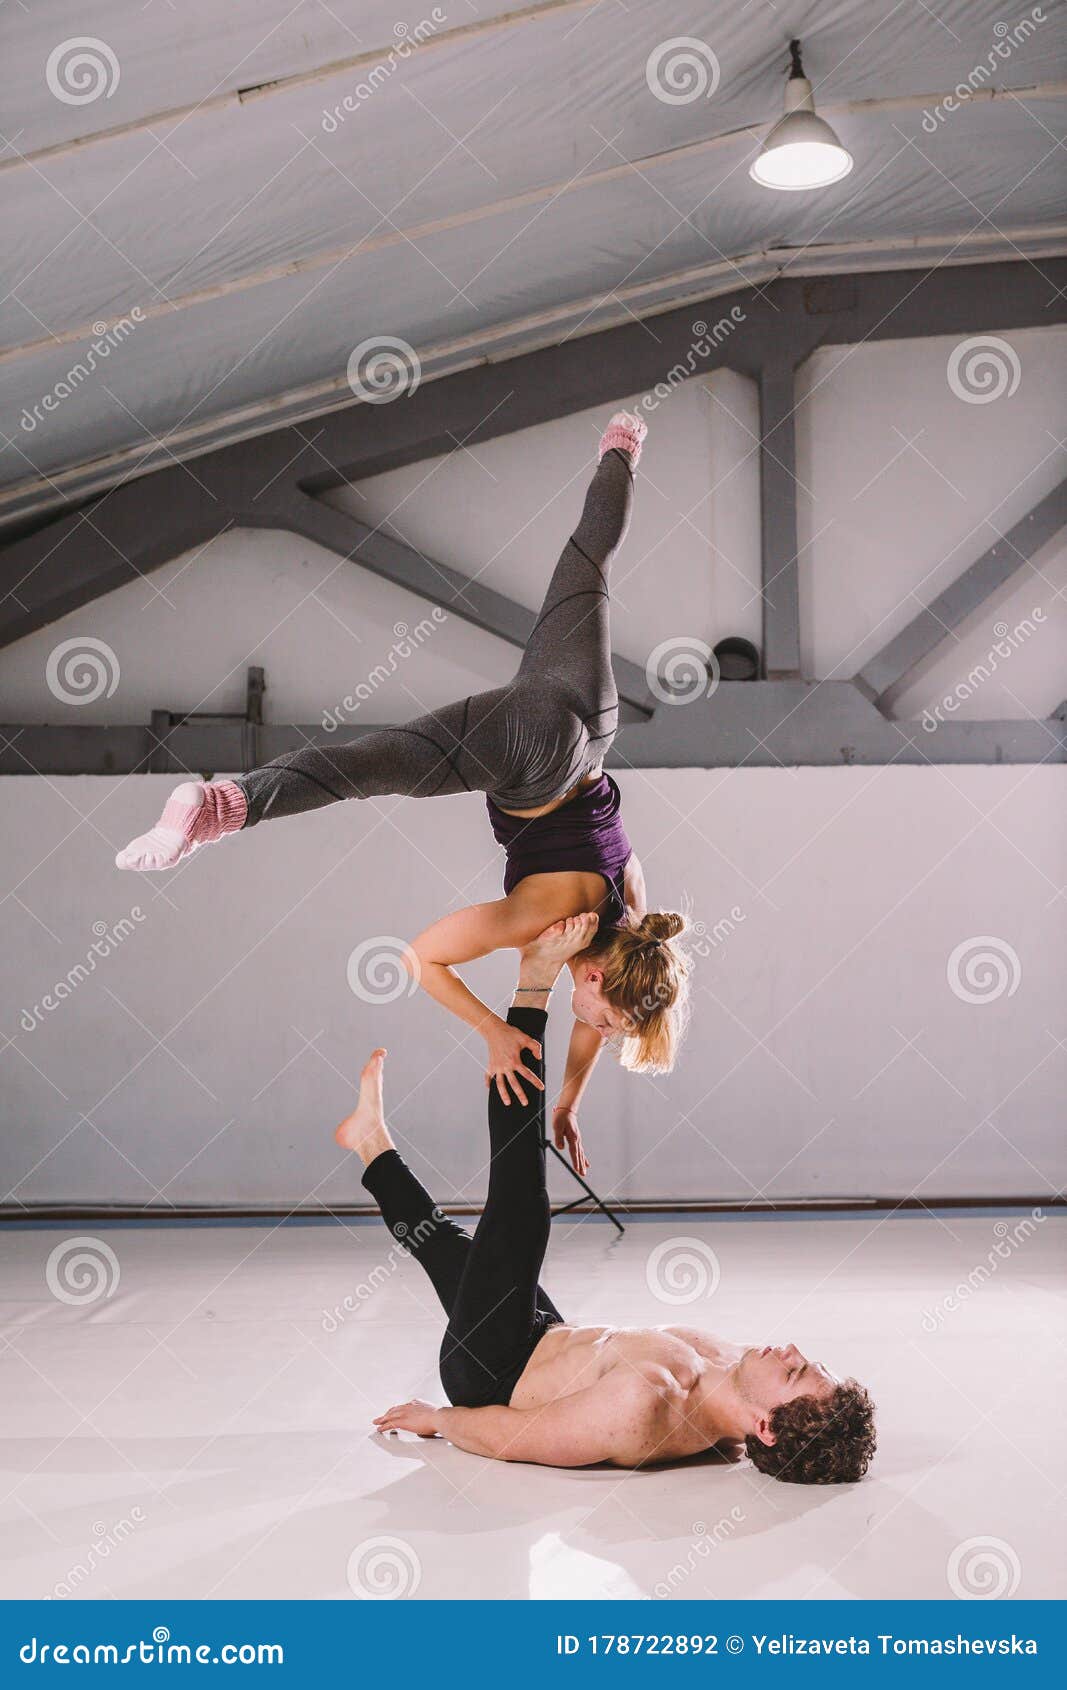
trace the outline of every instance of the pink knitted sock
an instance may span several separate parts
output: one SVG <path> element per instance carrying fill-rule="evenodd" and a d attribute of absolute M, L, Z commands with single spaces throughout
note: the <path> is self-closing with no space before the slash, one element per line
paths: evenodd
<path fill-rule="evenodd" d="M 158 825 L 179 832 L 189 845 L 200 845 L 217 841 L 226 834 L 240 830 L 247 817 L 247 802 L 241 788 L 233 781 L 207 783 L 203 787 L 203 803 L 199 805 L 182 803 L 172 796 L 165 806 Z"/>
<path fill-rule="evenodd" d="M 209 783 L 183 783 L 169 799 L 157 824 L 118 853 L 115 863 L 119 868 L 144 872 L 171 868 L 200 845 L 213 842 L 243 827 L 247 816 L 247 802 L 241 789 L 233 780 Z M 184 792 L 201 797 L 201 802 L 189 801 L 179 795 Z"/>
<path fill-rule="evenodd" d="M 613 449 L 620 449 L 629 454 L 632 467 L 636 468 L 640 458 L 642 445 L 647 433 L 647 424 L 633 413 L 619 412 L 613 416 L 600 441 L 598 460 L 603 458 L 606 452 Z"/>

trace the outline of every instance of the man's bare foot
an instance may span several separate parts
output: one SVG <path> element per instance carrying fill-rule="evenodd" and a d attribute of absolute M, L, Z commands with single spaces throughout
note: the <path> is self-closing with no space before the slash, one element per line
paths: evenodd
<path fill-rule="evenodd" d="M 569 960 L 589 945 L 598 930 L 599 918 L 595 912 L 585 912 L 553 923 L 520 951 L 520 979 L 532 971 L 542 971 L 546 983 L 551 983 Z"/>
<path fill-rule="evenodd" d="M 386 1150 L 395 1146 L 384 1120 L 383 1088 L 384 1059 L 387 1053 L 384 1048 L 377 1048 L 361 1071 L 359 1100 L 355 1109 L 336 1129 L 335 1139 L 340 1146 L 359 1155 L 365 1166 Z"/>

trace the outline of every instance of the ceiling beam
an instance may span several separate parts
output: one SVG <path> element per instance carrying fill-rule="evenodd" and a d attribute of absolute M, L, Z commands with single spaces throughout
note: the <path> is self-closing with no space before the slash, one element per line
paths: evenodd
<path fill-rule="evenodd" d="M 1056 225 L 1041 231 L 1004 231 L 1008 250 L 988 259 L 988 233 L 901 242 L 828 245 L 810 249 L 770 249 L 682 271 L 555 307 L 418 350 L 421 385 L 400 407 L 357 404 L 345 373 L 111 452 L 95 460 L 29 477 L 0 489 L 0 523 L 18 524 L 174 463 L 226 454 L 226 463 L 254 462 L 275 440 L 286 443 L 277 464 L 289 465 L 304 446 L 310 459 L 319 447 L 302 430 L 313 417 L 341 419 L 354 444 L 345 450 L 349 468 L 315 478 L 321 460 L 301 479 L 312 490 L 354 478 L 357 454 L 362 475 L 375 473 L 378 459 L 409 462 L 455 446 L 447 431 L 434 441 L 419 434 L 432 388 L 448 384 L 451 403 L 461 374 L 483 375 L 488 364 L 510 367 L 512 385 L 523 382 L 554 349 L 571 348 L 584 367 L 559 415 L 598 402 L 592 387 L 600 356 L 619 339 L 618 385 L 601 397 L 611 399 L 655 385 L 694 344 L 693 322 L 702 316 L 716 328 L 735 307 L 744 311 L 744 334 L 733 333 L 733 323 L 695 373 L 707 374 L 726 364 L 754 375 L 767 363 L 800 362 L 814 344 L 942 333 L 1010 330 L 1062 320 L 1061 290 L 1067 286 L 1067 228 Z M 934 325 L 926 330 L 910 298 L 917 287 L 936 309 Z M 399 411 L 413 413 L 414 441 L 393 442 Z M 494 416 L 480 438 L 522 427 Z M 475 427 L 500 400 L 497 390 L 466 425 Z M 860 303 L 835 323 L 835 300 Z M 808 315 L 818 319 L 814 333 L 801 333 Z M 790 297 L 812 302 L 798 310 Z M 552 420 L 543 410 L 532 421 Z"/>
<path fill-rule="evenodd" d="M 1067 316 L 1067 259 L 1054 259 L 1039 268 L 1026 262 L 776 280 L 761 288 L 738 287 L 715 300 L 703 317 L 711 323 L 727 321 L 736 306 L 741 319 L 703 354 L 694 355 L 699 305 L 692 303 L 656 317 L 654 333 L 636 321 L 584 338 L 572 338 L 507 362 L 485 364 L 431 384 L 388 405 L 352 405 L 322 417 L 313 443 L 295 429 L 279 432 L 297 480 L 313 492 L 366 476 L 384 456 L 408 463 L 496 437 L 651 389 L 679 365 L 700 376 L 726 366 L 756 377 L 768 366 L 800 363 L 818 346 L 1047 326 Z"/>
<path fill-rule="evenodd" d="M 766 681 L 721 683 L 709 697 L 687 698 L 683 706 L 660 705 L 649 724 L 623 725 L 606 762 L 611 767 L 683 768 L 794 767 L 1067 763 L 1067 723 L 1055 718 L 941 722 L 929 733 L 918 719 L 889 720 L 852 681 Z"/>
<path fill-rule="evenodd" d="M 605 764 L 613 769 L 998 764 L 1067 763 L 1067 723 L 1058 717 L 996 721 L 949 721 L 927 734 L 916 720 L 889 721 L 850 681 L 722 682 L 710 698 L 687 699 L 683 708 L 660 703 L 649 722 L 623 725 Z M 44 775 L 157 773 L 232 774 L 309 745 L 329 748 L 340 741 L 320 723 L 307 725 L 263 724 L 251 736 L 241 719 L 178 719 L 164 731 L 152 727 L 18 724 L 0 726 L 0 774 Z M 344 728 L 344 740 L 381 728 Z"/>
<path fill-rule="evenodd" d="M 517 647 L 523 649 L 536 622 L 536 613 L 471 577 L 426 556 L 423 552 L 326 504 L 295 489 L 273 507 L 272 527 L 284 528 L 314 542 Z M 611 655 L 620 699 L 649 715 L 652 702 L 644 670 L 615 653 Z"/>
<path fill-rule="evenodd" d="M 764 678 L 774 680 L 800 677 L 800 660 L 795 409 L 795 379 L 793 362 L 763 369 L 759 379 L 762 637 Z"/>
<path fill-rule="evenodd" d="M 854 679 L 866 697 L 881 707 L 892 689 L 1009 579 L 1067 524 L 1067 477 L 990 547 L 863 666 Z"/>
<path fill-rule="evenodd" d="M 0 548 L 0 648 L 24 637 L 116 589 L 146 576 L 183 552 L 204 545 L 233 524 L 228 507 L 202 481 L 181 466 L 129 483 L 104 499 L 60 519 L 33 534 Z"/>
<path fill-rule="evenodd" d="M 87 508 L 0 549 L 0 643 L 10 642 L 238 524 L 294 530 L 437 602 L 444 586 L 454 613 L 521 645 L 532 613 L 309 496 L 324 490 L 580 411 L 728 365 L 761 381 L 764 399 L 765 638 L 768 685 L 799 670 L 796 600 L 796 515 L 789 489 L 794 477 L 792 371 L 820 345 L 1043 326 L 1054 320 L 1067 293 L 1067 264 L 1059 259 L 1042 269 L 1021 264 L 778 280 L 763 290 L 739 289 L 702 312 L 692 304 L 658 317 L 654 336 L 639 322 L 554 346 L 515 360 L 472 368 L 381 405 L 353 405 L 322 418 L 313 435 L 293 426 L 201 456 L 194 471 L 183 465 L 123 483 Z M 644 678 L 637 666 L 618 663 L 620 693 L 630 704 L 647 705 Z M 716 315 L 724 333 L 696 336 L 695 320 Z M 962 730 L 941 742 L 967 748 L 977 734 Z M 862 698 L 870 678 L 850 690 Z M 875 758 L 885 747 L 875 734 Z"/>

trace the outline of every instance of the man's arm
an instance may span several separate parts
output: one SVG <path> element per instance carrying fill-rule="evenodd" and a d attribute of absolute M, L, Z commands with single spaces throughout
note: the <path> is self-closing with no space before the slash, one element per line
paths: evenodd
<path fill-rule="evenodd" d="M 625 1466 L 637 1465 L 656 1443 L 655 1425 L 663 1395 L 655 1385 L 641 1377 L 612 1374 L 594 1385 L 539 1408 L 520 1410 L 505 1406 L 478 1408 L 449 1407 L 434 1409 L 423 1403 L 400 1405 L 376 1421 L 379 1431 L 412 1430 L 425 1437 L 436 1433 L 461 1449 L 487 1458 L 570 1468 L 608 1461 Z"/>

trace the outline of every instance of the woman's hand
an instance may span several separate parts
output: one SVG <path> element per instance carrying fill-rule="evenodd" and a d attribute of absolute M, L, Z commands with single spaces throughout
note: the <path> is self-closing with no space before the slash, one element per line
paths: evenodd
<path fill-rule="evenodd" d="M 556 1105 L 553 1114 L 553 1137 L 556 1148 L 569 1154 L 573 1168 L 577 1174 L 584 1176 L 588 1171 L 590 1164 L 585 1152 L 579 1127 L 577 1109 L 564 1105 Z"/>
<path fill-rule="evenodd" d="M 410 1401 L 393 1407 L 374 1419 L 374 1424 L 379 1433 L 409 1431 L 423 1438 L 431 1438 L 437 1435 L 436 1418 L 439 1410 L 429 1403 L 418 1399 Z"/>
<path fill-rule="evenodd" d="M 522 1105 L 527 1105 L 528 1099 L 521 1082 L 526 1081 L 537 1090 L 544 1091 L 544 1084 L 530 1068 L 525 1066 L 524 1053 L 530 1050 L 538 1060 L 542 1054 L 542 1045 L 535 1039 L 515 1026 L 496 1018 L 486 1036 L 488 1051 L 485 1077 L 487 1088 L 495 1083 L 500 1097 L 505 1105 L 510 1105 L 509 1086 Z"/>

